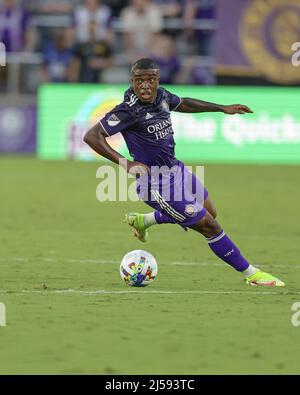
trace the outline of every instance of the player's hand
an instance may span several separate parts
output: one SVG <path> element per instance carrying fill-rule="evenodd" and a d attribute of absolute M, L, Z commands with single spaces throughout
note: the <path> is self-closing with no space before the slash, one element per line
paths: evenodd
<path fill-rule="evenodd" d="M 233 104 L 235 105 L 227 105 L 223 106 L 223 110 L 225 114 L 230 114 L 230 115 L 234 114 L 238 114 L 253 113 L 253 112 L 250 108 L 245 105 L 237 104 Z"/>
<path fill-rule="evenodd" d="M 133 161 L 132 162 L 128 161 L 127 164 L 127 172 L 132 175 L 134 176 L 138 175 L 143 176 L 141 175 L 146 175 L 150 174 L 150 168 L 142 163 L 141 162 Z"/>

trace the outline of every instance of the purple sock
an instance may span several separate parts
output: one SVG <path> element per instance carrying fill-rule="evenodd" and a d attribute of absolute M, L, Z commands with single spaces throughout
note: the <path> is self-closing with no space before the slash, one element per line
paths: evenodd
<path fill-rule="evenodd" d="M 170 223 L 176 223 L 176 221 L 172 218 L 164 214 L 159 212 L 160 211 L 155 210 L 154 214 L 157 224 Z"/>
<path fill-rule="evenodd" d="M 241 254 L 239 250 L 235 245 L 226 235 L 223 230 L 219 234 L 207 240 L 210 248 L 217 256 L 230 265 L 236 270 L 241 272 L 245 270 L 249 267 L 249 264 L 245 258 Z"/>

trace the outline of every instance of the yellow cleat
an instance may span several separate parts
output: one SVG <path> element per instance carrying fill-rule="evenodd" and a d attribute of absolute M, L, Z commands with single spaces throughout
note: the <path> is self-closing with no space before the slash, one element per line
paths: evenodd
<path fill-rule="evenodd" d="M 134 232 L 133 232 L 135 237 L 142 242 L 144 242 L 148 241 L 148 232 L 147 228 L 144 223 L 144 216 L 143 214 L 135 213 L 130 213 L 125 215 L 125 217 L 124 222 L 128 224 L 134 228 Z"/>
<path fill-rule="evenodd" d="M 279 287 L 284 287 L 285 283 L 268 273 L 261 271 L 259 271 L 254 274 L 246 278 L 245 280 L 248 285 L 255 286 L 260 286 Z"/>

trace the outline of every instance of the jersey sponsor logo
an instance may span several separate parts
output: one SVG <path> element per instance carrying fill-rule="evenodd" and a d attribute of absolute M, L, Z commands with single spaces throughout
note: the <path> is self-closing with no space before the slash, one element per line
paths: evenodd
<path fill-rule="evenodd" d="M 129 107 L 131 107 L 138 101 L 138 97 L 136 95 L 132 94 L 131 93 L 129 100 L 125 102 L 125 103 L 129 105 Z"/>
<path fill-rule="evenodd" d="M 145 119 L 147 120 L 152 118 L 154 116 L 152 115 L 151 114 L 147 112 Z"/>
<path fill-rule="evenodd" d="M 116 126 L 121 122 L 119 118 L 114 114 L 112 114 L 108 119 L 108 125 L 112 127 Z"/>
<path fill-rule="evenodd" d="M 147 128 L 148 133 L 154 133 L 157 141 L 158 140 L 159 140 L 166 137 L 168 135 L 173 132 L 172 129 L 171 119 L 170 118 L 168 119 L 163 121 L 155 124 L 153 125 L 149 125 Z"/>

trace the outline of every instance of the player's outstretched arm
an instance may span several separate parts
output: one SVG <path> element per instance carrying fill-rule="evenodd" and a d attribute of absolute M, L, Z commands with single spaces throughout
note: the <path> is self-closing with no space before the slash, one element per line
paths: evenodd
<path fill-rule="evenodd" d="M 254 113 L 251 109 L 245 105 L 240 104 L 228 105 L 222 105 L 191 98 L 182 98 L 180 105 L 176 108 L 176 112 L 190 113 L 209 112 L 222 112 L 226 114 L 237 114 Z"/>
<path fill-rule="evenodd" d="M 99 123 L 95 124 L 85 135 L 83 140 L 96 152 L 100 155 L 104 157 L 117 164 L 119 164 L 120 160 L 125 158 L 116 151 L 106 142 L 107 134 Z"/>
<path fill-rule="evenodd" d="M 107 134 L 100 124 L 101 123 L 97 123 L 86 133 L 83 140 L 96 152 L 100 155 L 115 163 L 124 167 L 127 172 L 133 175 L 138 174 L 146 174 L 150 172 L 150 169 L 142 163 L 132 161 L 128 161 L 126 158 L 116 151 L 107 143 L 106 138 L 108 137 Z"/>

